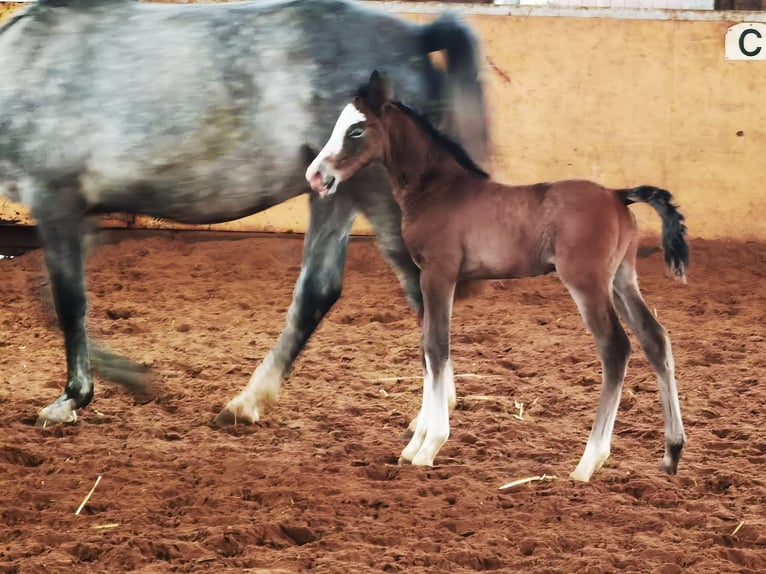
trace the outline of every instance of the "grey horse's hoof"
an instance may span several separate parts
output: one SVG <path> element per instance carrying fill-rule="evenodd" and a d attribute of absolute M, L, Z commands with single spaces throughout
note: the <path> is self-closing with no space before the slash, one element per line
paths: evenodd
<path fill-rule="evenodd" d="M 45 428 L 57 424 L 76 423 L 78 418 L 75 408 L 75 403 L 74 399 L 58 399 L 58 400 L 42 409 L 39 414 L 35 424 L 36 427 Z"/>

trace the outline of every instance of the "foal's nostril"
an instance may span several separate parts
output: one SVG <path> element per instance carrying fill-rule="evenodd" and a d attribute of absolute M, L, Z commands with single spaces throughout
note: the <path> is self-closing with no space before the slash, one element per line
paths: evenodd
<path fill-rule="evenodd" d="M 335 183 L 336 179 L 334 176 L 330 176 L 325 179 L 323 183 L 326 189 L 330 190 L 333 186 Z"/>
<path fill-rule="evenodd" d="M 311 176 L 309 180 L 309 184 L 312 189 L 317 190 L 322 186 L 322 177 L 320 173 L 316 172 Z"/>

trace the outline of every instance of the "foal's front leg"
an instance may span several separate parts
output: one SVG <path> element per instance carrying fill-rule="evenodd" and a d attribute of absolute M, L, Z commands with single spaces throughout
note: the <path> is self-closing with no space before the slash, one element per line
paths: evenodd
<path fill-rule="evenodd" d="M 446 279 L 443 274 L 430 272 L 425 270 L 421 272 L 420 284 L 424 302 L 424 315 L 422 323 L 422 343 L 425 360 L 426 374 L 424 380 L 423 402 L 420 412 L 416 420 L 412 438 L 401 454 L 400 463 L 410 462 L 414 465 L 431 466 L 436 455 L 449 436 L 449 423 L 450 403 L 454 401 L 455 392 L 453 371 L 449 354 L 449 337 L 450 321 L 455 284 L 454 279 Z"/>

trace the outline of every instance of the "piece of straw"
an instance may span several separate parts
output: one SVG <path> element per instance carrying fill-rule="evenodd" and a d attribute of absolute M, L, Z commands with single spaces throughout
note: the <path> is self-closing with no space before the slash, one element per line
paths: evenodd
<path fill-rule="evenodd" d="M 79 515 L 82 510 L 89 500 L 95 490 L 101 479 L 101 475 L 99 475 L 96 480 L 94 485 L 91 489 L 89 493 L 87 494 L 78 508 L 75 513 L 75 515 Z"/>
<path fill-rule="evenodd" d="M 738 531 L 742 528 L 745 523 L 745 520 L 741 520 L 737 526 L 731 534 L 731 536 L 732 536 L 736 535 Z"/>
<path fill-rule="evenodd" d="M 106 523 L 108 524 L 96 525 L 92 526 L 93 529 L 109 529 L 118 527 L 121 524 L 117 523 Z"/>
<path fill-rule="evenodd" d="M 515 480 L 505 484 L 499 487 L 498 490 L 506 490 L 514 487 L 533 482 L 538 481 L 551 481 L 557 478 L 555 475 L 548 475 L 544 474 L 539 476 L 533 476 Z"/>
<path fill-rule="evenodd" d="M 374 382 L 391 382 L 407 380 L 414 380 L 423 379 L 423 374 L 418 376 L 399 376 L 393 377 L 373 378 L 368 380 Z M 453 375 L 455 379 L 469 379 L 467 378 L 481 379 L 500 378 L 500 375 L 484 375 L 472 373 L 464 373 L 462 374 L 457 374 Z"/>

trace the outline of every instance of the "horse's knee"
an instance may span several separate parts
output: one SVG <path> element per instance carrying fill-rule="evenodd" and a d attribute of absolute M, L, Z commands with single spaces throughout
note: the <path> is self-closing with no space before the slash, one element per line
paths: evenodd
<path fill-rule="evenodd" d="M 336 302 L 340 299 L 343 290 L 342 275 L 342 269 L 328 273 L 322 273 L 317 275 L 311 283 L 316 295 L 315 299 L 318 307 L 323 314 L 329 311 Z"/>
<path fill-rule="evenodd" d="M 316 325 L 333 306 L 342 295 L 342 274 L 333 274 L 320 273 L 304 278 L 296 300 L 298 304 L 298 320 L 303 325 Z"/>

